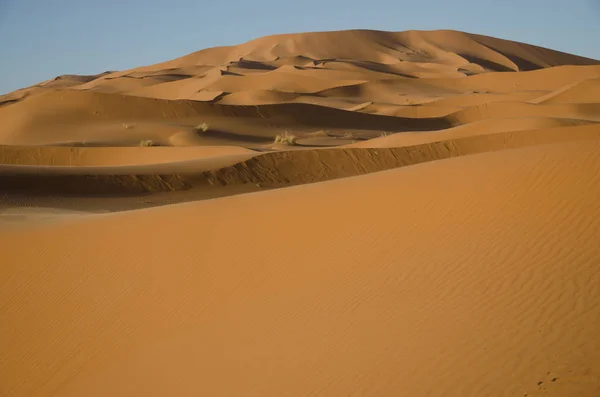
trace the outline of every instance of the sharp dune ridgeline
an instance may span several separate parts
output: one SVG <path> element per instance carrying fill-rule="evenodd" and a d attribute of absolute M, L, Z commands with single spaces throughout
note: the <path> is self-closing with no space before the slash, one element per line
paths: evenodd
<path fill-rule="evenodd" d="M 0 396 L 341 396 L 600 396 L 600 61 L 517 42 L 450 30 L 394 32 L 351 30 L 266 36 L 235 46 L 211 48 L 155 65 L 85 76 L 65 75 L 0 96 Z"/>

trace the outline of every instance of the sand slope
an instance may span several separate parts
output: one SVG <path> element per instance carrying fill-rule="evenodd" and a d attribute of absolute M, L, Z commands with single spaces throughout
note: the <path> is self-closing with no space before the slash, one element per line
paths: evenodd
<path fill-rule="evenodd" d="M 462 396 L 567 395 L 594 396 L 600 388 L 598 369 L 600 318 L 599 270 L 600 210 L 596 197 L 600 194 L 600 141 L 542 146 L 446 160 L 361 177 L 225 199 L 67 221 L 2 235 L 3 257 L 0 320 L 3 353 L 0 357 L 0 391 L 11 396 L 199 395 L 393 395 Z"/>

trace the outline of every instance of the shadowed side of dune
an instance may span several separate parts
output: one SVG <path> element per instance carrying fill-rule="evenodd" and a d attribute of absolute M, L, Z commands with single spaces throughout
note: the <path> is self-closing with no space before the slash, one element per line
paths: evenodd
<path fill-rule="evenodd" d="M 212 170 L 194 170 L 189 167 L 179 170 L 174 165 L 171 172 L 158 174 L 153 166 L 137 167 L 134 174 L 127 171 L 127 167 L 115 168 L 113 174 L 99 167 L 102 172 L 94 173 L 94 167 L 87 167 L 85 171 L 60 167 L 46 167 L 42 169 L 15 166 L 0 170 L 0 183 L 5 190 L 42 194 L 58 193 L 79 194 L 143 194 L 187 190 L 206 187 L 223 187 L 248 184 L 270 187 L 279 187 L 317 182 L 359 175 L 432 161 L 479 153 L 561 142 L 598 139 L 600 135 L 600 129 L 587 126 L 579 126 L 541 130 L 510 132 L 454 139 L 405 147 L 387 148 L 344 148 L 272 152 L 259 155 L 232 165 Z"/>

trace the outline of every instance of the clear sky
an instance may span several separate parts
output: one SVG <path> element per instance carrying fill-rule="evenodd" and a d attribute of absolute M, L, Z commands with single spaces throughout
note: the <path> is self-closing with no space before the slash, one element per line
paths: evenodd
<path fill-rule="evenodd" d="M 349 29 L 372 29 L 398 31 L 413 29 L 453 29 L 525 42 L 593 58 L 600 59 L 600 0 L 286 0 L 21 0 L 0 0 L 0 93 L 4 93 L 63 74 L 93 74 L 109 70 L 120 70 L 164 61 L 208 47 L 238 44 L 261 36 L 280 33 Z"/>

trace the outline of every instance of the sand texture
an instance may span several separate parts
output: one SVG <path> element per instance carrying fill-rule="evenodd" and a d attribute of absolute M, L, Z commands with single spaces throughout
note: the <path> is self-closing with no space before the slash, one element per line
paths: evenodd
<path fill-rule="evenodd" d="M 65 75 L 0 97 L 0 397 L 135 396 L 502 396 L 599 397 L 600 388 L 600 62 L 531 45 L 454 31 L 386 32 L 359 30 L 268 36 L 236 46 L 207 49 L 159 64 L 89 76 Z"/>

